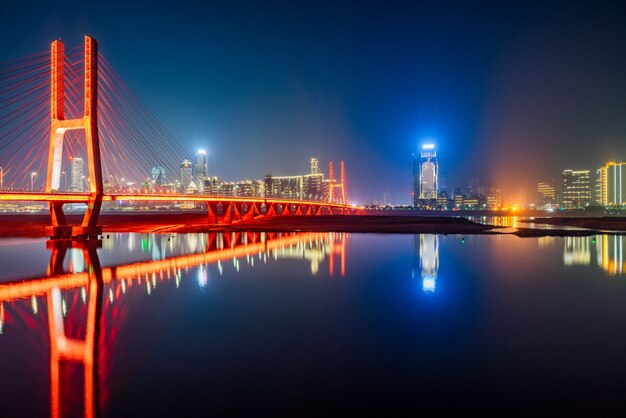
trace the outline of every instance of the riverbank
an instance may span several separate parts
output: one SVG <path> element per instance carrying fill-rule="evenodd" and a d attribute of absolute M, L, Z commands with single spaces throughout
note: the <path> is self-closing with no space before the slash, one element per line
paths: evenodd
<path fill-rule="evenodd" d="M 253 221 L 241 221 L 230 224 L 206 224 L 206 215 L 200 212 L 165 214 L 161 213 L 103 214 L 100 219 L 104 232 L 173 233 L 232 231 L 283 232 L 305 231 L 318 232 L 359 232 L 382 233 L 439 233 L 443 234 L 464 233 L 487 233 L 496 227 L 475 223 L 463 218 L 439 217 L 377 216 L 363 215 L 286 216 L 258 218 Z M 45 228 L 50 223 L 48 215 L 38 214 L 0 214 L 0 236 L 25 237 L 45 237 Z M 81 220 L 81 215 L 68 215 L 68 222 L 78 224 Z"/>
<path fill-rule="evenodd" d="M 626 231 L 626 217 L 554 217 L 552 218 L 545 218 L 523 219 L 518 222 L 530 224 L 530 223 L 548 225 L 577 227 L 605 231 L 611 231 L 622 232 Z"/>

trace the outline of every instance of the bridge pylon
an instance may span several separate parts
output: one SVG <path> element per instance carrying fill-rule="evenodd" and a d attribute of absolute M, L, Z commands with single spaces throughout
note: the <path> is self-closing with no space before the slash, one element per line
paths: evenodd
<path fill-rule="evenodd" d="M 89 196 L 86 213 L 80 226 L 68 226 L 62 207 L 65 202 L 61 201 L 49 202 L 49 207 L 52 225 L 47 228 L 47 235 L 53 237 L 77 237 L 98 236 L 102 231 L 98 224 L 98 219 L 103 198 L 103 188 L 101 162 L 98 129 L 98 108 L 97 104 L 98 90 L 98 50 L 96 40 L 85 35 L 84 52 L 84 112 L 82 118 L 70 119 L 65 119 L 65 60 L 64 45 L 62 41 L 56 39 L 51 45 L 51 112 L 50 135 L 46 187 L 46 192 L 50 193 L 60 191 L 60 180 L 62 167 L 64 134 L 70 130 L 84 130 L 85 134 L 89 175 Z"/>
<path fill-rule="evenodd" d="M 340 190 L 342 203 L 344 206 L 347 205 L 346 197 L 345 182 L 345 170 L 344 161 L 340 161 L 340 177 L 339 182 L 334 178 L 333 161 L 330 161 L 329 166 L 329 188 L 328 192 L 329 198 L 329 203 L 332 203 L 335 198 L 335 191 L 336 189 Z"/>

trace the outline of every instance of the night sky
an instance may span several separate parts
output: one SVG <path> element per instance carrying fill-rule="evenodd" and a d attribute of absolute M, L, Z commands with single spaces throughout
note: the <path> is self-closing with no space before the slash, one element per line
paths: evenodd
<path fill-rule="evenodd" d="M 209 150 L 209 174 L 232 180 L 308 172 L 310 156 L 318 156 L 326 171 L 328 159 L 345 160 L 351 198 L 366 199 L 375 192 L 410 192 L 411 183 L 411 153 L 430 137 L 439 147 L 441 174 L 449 188 L 463 185 L 471 177 L 502 184 L 508 200 L 515 200 L 523 186 L 532 194 L 537 180 L 559 179 L 562 168 L 596 169 L 605 161 L 626 159 L 626 2 L 589 2 L 583 7 L 570 2 L 490 2 L 379 2 L 325 2 L 243 3 L 231 1 L 200 6 L 182 1 L 138 4 L 127 2 L 29 2 L 3 1 L 0 5 L 0 62 L 46 50 L 53 39 L 62 38 L 68 47 L 81 45 L 84 33 L 97 38 L 102 53 L 191 155 L 200 146 Z"/>

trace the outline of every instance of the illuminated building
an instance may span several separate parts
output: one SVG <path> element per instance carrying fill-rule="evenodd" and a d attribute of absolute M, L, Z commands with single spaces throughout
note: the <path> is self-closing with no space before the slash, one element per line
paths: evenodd
<path fill-rule="evenodd" d="M 193 173 L 193 167 L 192 162 L 186 159 L 180 164 L 180 185 L 182 193 L 186 193 L 188 189 L 194 178 Z"/>
<path fill-rule="evenodd" d="M 610 206 L 626 205 L 626 162 L 617 163 L 613 162 L 607 162 L 605 166 L 600 169 L 600 179 L 601 187 L 600 191 L 601 199 L 601 205 Z"/>
<path fill-rule="evenodd" d="M 208 172 L 207 154 L 206 150 L 200 149 L 196 151 L 195 177 L 195 182 L 198 187 L 200 192 L 204 191 L 203 190 L 204 184 L 204 180 L 207 178 Z"/>
<path fill-rule="evenodd" d="M 304 176 L 276 176 L 266 175 L 265 184 L 266 197 L 290 199 L 301 199 L 303 192 L 303 180 Z"/>
<path fill-rule="evenodd" d="M 324 200 L 325 194 L 324 174 L 319 172 L 319 161 L 315 158 L 311 158 L 311 173 L 303 176 L 302 185 L 302 198 L 308 200 Z"/>
<path fill-rule="evenodd" d="M 414 207 L 428 206 L 427 200 L 437 200 L 438 188 L 438 166 L 436 150 L 434 144 L 424 144 L 419 155 L 413 154 L 413 187 Z"/>
<path fill-rule="evenodd" d="M 553 183 L 538 182 L 537 187 L 538 204 L 542 205 L 551 205 L 556 203 L 556 187 Z"/>
<path fill-rule="evenodd" d="M 594 203 L 598 205 L 602 205 L 603 204 L 602 197 L 602 184 L 603 168 L 600 168 L 596 170 L 596 175 L 594 193 Z"/>
<path fill-rule="evenodd" d="M 319 160 L 318 162 L 317 158 L 314 157 L 312 158 L 311 159 L 311 174 L 319 174 Z"/>
<path fill-rule="evenodd" d="M 583 208 L 591 204 L 591 201 L 590 170 L 563 170 L 563 180 L 562 207 L 571 209 L 578 208 Z"/>
<path fill-rule="evenodd" d="M 324 174 L 319 171 L 319 161 L 315 158 L 311 158 L 311 174 L 291 176 L 279 176 L 267 175 L 264 182 L 265 197 L 293 199 L 322 200 L 328 195 L 329 185 L 324 178 Z"/>
<path fill-rule="evenodd" d="M 159 187 L 165 184 L 165 169 L 160 166 L 156 166 L 151 169 L 152 184 Z"/>
<path fill-rule="evenodd" d="M 485 192 L 486 200 L 486 204 L 488 209 L 493 210 L 499 210 L 502 205 L 502 200 L 501 191 L 500 187 L 494 184 L 488 184 L 486 187 L 486 194 Z"/>
<path fill-rule="evenodd" d="M 70 184 L 70 192 L 84 192 L 84 186 L 83 182 L 84 176 L 84 162 L 82 158 L 76 157 L 71 159 Z"/>

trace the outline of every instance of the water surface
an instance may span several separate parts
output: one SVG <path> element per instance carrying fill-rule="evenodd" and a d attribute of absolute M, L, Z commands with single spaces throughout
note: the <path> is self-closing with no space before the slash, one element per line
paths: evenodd
<path fill-rule="evenodd" d="M 598 414 L 623 410 L 626 379 L 626 298 L 623 236 L 520 238 L 508 235 L 397 235 L 316 233 L 312 234 L 191 234 L 185 235 L 113 234 L 97 248 L 46 248 L 45 240 L 0 240 L 0 380 L 0 416 L 176 416 L 198 411 L 204 416 L 344 416 L 374 412 L 394 416 L 439 415 L 480 411 L 511 415 L 552 412 Z"/>

